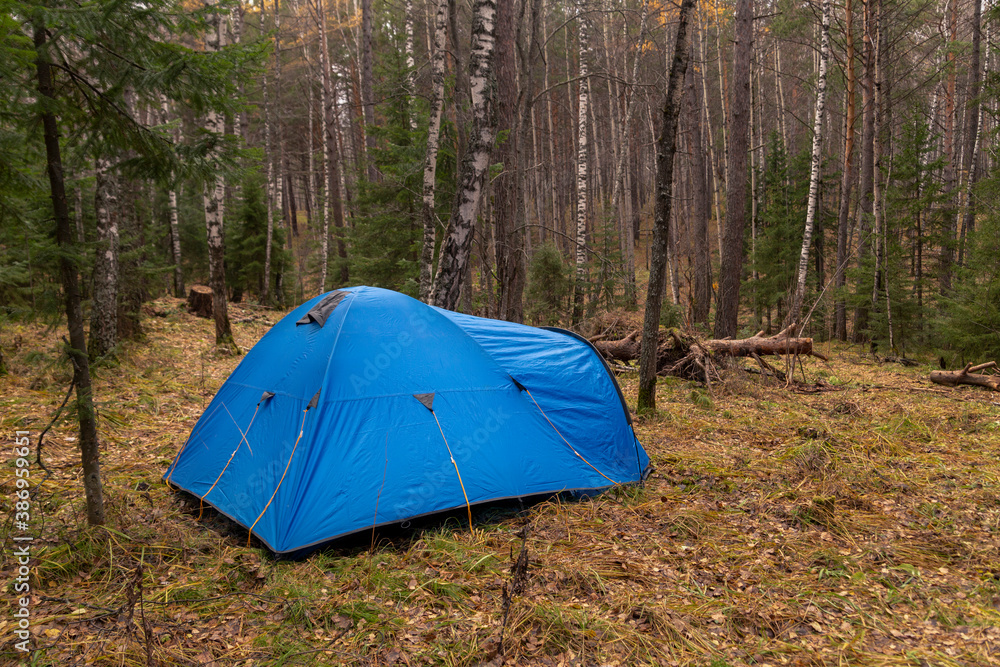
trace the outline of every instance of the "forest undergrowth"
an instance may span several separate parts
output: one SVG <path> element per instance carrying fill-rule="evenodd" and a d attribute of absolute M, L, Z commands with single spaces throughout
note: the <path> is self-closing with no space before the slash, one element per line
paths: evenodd
<path fill-rule="evenodd" d="M 622 488 L 583 502 L 550 501 L 518 510 L 479 510 L 474 532 L 453 519 L 363 544 L 323 551 L 300 561 L 277 561 L 247 540 L 245 531 L 173 493 L 160 479 L 200 414 L 240 358 L 214 352 L 212 323 L 186 314 L 182 300 L 163 298 L 146 307 L 146 340 L 120 348 L 118 365 L 99 364 L 94 375 L 109 525 L 87 530 L 73 419 L 67 408 L 45 436 L 41 457 L 49 473 L 33 462 L 32 536 L 31 621 L 35 649 L 24 665 L 554 665 L 814 666 L 853 665 L 973 666 L 1000 665 L 1000 395 L 973 388 L 944 389 L 926 380 L 932 366 L 879 365 L 858 346 L 820 344 L 830 363 L 807 358 L 794 386 L 734 368 L 710 388 L 673 378 L 660 380 L 657 414 L 636 417 L 636 430 L 656 468 L 643 487 Z M 0 379 L 0 413 L 4 438 L 28 429 L 33 443 L 56 413 L 71 380 L 58 328 L 33 323 L 8 326 L 3 341 L 11 374 Z M 6 612 L 0 614 L 0 662 L 25 658 L 14 650 L 13 456 L 8 453 L 0 478 L 4 549 L 2 568 Z M 282 313 L 237 304 L 232 311 L 235 342 L 248 350 Z M 633 408 L 637 389 L 633 373 L 619 378 Z"/>

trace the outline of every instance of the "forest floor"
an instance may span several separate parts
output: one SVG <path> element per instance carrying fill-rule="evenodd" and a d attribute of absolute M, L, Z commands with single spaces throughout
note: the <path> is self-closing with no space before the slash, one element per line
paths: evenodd
<path fill-rule="evenodd" d="M 123 347 L 120 365 L 97 368 L 95 381 L 108 513 L 107 529 L 86 530 L 74 426 L 67 410 L 45 438 L 42 458 L 51 475 L 33 463 L 32 482 L 44 481 L 32 503 L 31 628 L 35 650 L 28 658 L 14 650 L 16 560 L 13 553 L 14 455 L 9 441 L 0 479 L 4 597 L 0 614 L 0 662 L 46 665 L 306 665 L 310 664 L 820 666 L 847 665 L 1000 666 L 1000 395 L 973 388 L 944 389 L 928 382 L 929 366 L 878 365 L 856 347 L 822 344 L 831 361 L 805 360 L 806 383 L 790 385 L 736 370 L 711 390 L 678 379 L 664 379 L 658 388 L 658 414 L 636 418 L 636 430 L 656 469 L 645 485 L 580 502 L 546 502 L 515 513 L 479 513 L 474 533 L 452 520 L 376 545 L 320 552 L 298 562 L 275 561 L 224 520 L 199 513 L 167 488 L 160 478 L 211 397 L 240 359 L 212 350 L 213 324 L 185 313 L 181 300 L 163 298 L 147 309 L 145 342 Z M 0 380 L 0 429 L 8 441 L 18 429 L 31 431 L 33 445 L 65 396 L 70 372 L 60 357 L 62 328 L 37 323 L 6 326 L 4 344 L 12 374 Z M 248 349 L 282 313 L 237 305 L 232 311 L 236 343 Z M 518 593 L 510 569 L 524 545 L 528 572 Z M 634 405 L 635 379 L 623 377 L 624 393 Z"/>

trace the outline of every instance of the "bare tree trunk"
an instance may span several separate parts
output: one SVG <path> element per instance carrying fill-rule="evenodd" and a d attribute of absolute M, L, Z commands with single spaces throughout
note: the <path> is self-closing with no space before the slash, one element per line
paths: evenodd
<path fill-rule="evenodd" d="M 93 360 L 112 352 L 117 343 L 117 324 L 119 261 L 119 225 L 118 178 L 110 161 L 100 156 L 96 161 L 95 207 L 97 223 L 97 247 L 93 275 L 93 292 L 89 341 L 89 355 Z"/>
<path fill-rule="evenodd" d="M 950 0 L 948 14 L 948 39 L 944 134 L 944 181 L 942 187 L 947 209 L 945 214 L 947 223 L 944 240 L 942 245 L 939 278 L 939 289 L 942 294 L 950 293 L 952 286 L 952 273 L 955 254 L 955 247 L 957 232 L 957 207 L 954 200 L 956 188 L 956 167 L 957 159 L 955 147 L 957 59 L 957 47 L 958 0 Z"/>
<path fill-rule="evenodd" d="M 377 182 L 378 174 L 373 157 L 375 146 L 375 138 L 369 129 L 375 125 L 374 110 L 372 34 L 372 0 L 361 0 L 362 11 L 361 60 L 361 92 L 365 127 L 365 135 L 367 175 L 370 182 Z"/>
<path fill-rule="evenodd" d="M 444 68 L 445 46 L 448 6 L 447 0 L 438 0 L 435 21 L 433 53 L 431 63 L 431 79 L 432 91 L 427 144 L 424 164 L 422 198 L 422 213 L 423 237 L 420 261 L 420 300 L 427 302 L 431 294 L 436 231 L 435 196 L 437 156 L 439 145 L 441 119 L 444 101 Z"/>
<path fill-rule="evenodd" d="M 88 523 L 92 526 L 105 524 L 105 519 L 97 433 L 79 287 L 77 262 L 73 247 L 72 233 L 59 142 L 59 130 L 56 116 L 42 107 L 39 112 L 45 145 L 47 170 L 56 228 L 56 241 L 61 251 L 59 255 L 60 272 L 70 339 L 69 355 L 73 365 L 73 383 L 76 389 L 79 438 Z M 38 91 L 41 96 L 55 101 L 55 91 L 47 49 L 46 31 L 36 23 L 34 30 L 34 44 L 38 55 L 35 61 Z"/>
<path fill-rule="evenodd" d="M 433 303 L 441 308 L 454 309 L 458 302 L 466 273 L 474 231 L 475 215 L 481 200 L 485 176 L 489 163 L 496 125 L 495 112 L 496 87 L 493 66 L 495 34 L 496 0 L 475 0 L 473 7 L 472 44 L 469 61 L 469 76 L 472 99 L 473 124 L 468 146 L 461 165 L 459 186 L 440 257 L 433 290 Z"/>
<path fill-rule="evenodd" d="M 715 138 L 709 103 L 708 80 L 707 73 L 704 69 L 700 72 L 696 70 L 696 74 L 700 79 L 701 89 L 702 111 L 704 115 L 705 131 L 709 157 L 707 173 L 707 178 L 711 180 L 712 188 L 714 217 L 718 227 L 722 219 L 720 200 L 720 186 L 723 180 L 716 176 L 716 170 L 717 162 L 715 146 Z M 705 44 L 708 38 L 708 31 L 702 24 L 699 17 L 699 27 L 698 40 L 701 63 L 707 63 L 707 48 Z M 718 239 L 718 245 L 721 252 L 721 232 Z M 709 250 L 709 259 L 712 254 Z M 703 64 L 703 68 L 707 66 Z"/>
<path fill-rule="evenodd" d="M 519 115 L 519 100 L 517 80 L 517 47 L 514 3 L 502 1 L 497 3 L 495 68 L 497 84 L 497 134 L 506 136 L 497 146 L 490 161 L 504 165 L 502 171 L 493 181 L 493 194 L 497 274 L 499 293 L 498 318 L 515 322 L 523 322 L 523 307 L 522 298 L 525 278 L 523 225 L 519 219 L 520 183 L 523 177 L 518 165 L 520 140 Z"/>
<path fill-rule="evenodd" d="M 874 163 L 873 198 L 874 269 L 872 299 L 872 312 L 877 311 L 880 291 L 884 289 L 886 293 L 888 331 L 890 351 L 893 347 L 893 338 L 887 280 L 885 272 L 886 238 L 883 205 L 882 178 L 881 174 L 884 149 L 883 126 L 884 106 L 884 73 L 885 25 L 881 0 L 875 0 L 876 4 L 875 28 L 873 105 L 874 123 L 873 146 Z"/>
<path fill-rule="evenodd" d="M 83 211 L 83 195 L 82 188 L 78 185 L 75 189 L 75 212 L 76 240 L 82 246 L 86 241 L 84 228 Z M 86 293 L 85 288 L 82 292 Z"/>
<path fill-rule="evenodd" d="M 730 125 L 728 156 L 727 216 L 725 225 L 714 333 L 716 338 L 735 337 L 738 329 L 738 314 L 740 285 L 743 265 L 743 236 L 746 222 L 747 188 L 746 160 L 749 146 L 750 66 L 753 38 L 752 20 L 753 14 L 753 0 L 737 0 L 735 20 L 734 69 L 729 121 Z"/>
<path fill-rule="evenodd" d="M 274 0 L 275 42 L 275 51 L 274 56 L 275 70 L 274 81 L 275 85 L 273 127 L 273 133 L 276 149 L 274 172 L 274 207 L 281 226 L 287 228 L 287 222 L 285 218 L 285 207 L 283 197 L 284 167 L 285 158 L 281 102 L 282 94 L 281 26 L 279 0 Z"/>
<path fill-rule="evenodd" d="M 224 211 L 225 177 L 218 171 L 213 181 L 206 184 L 203 199 L 209 252 L 210 286 L 213 291 L 213 312 L 215 323 L 217 345 L 232 345 L 232 334 L 228 314 L 226 281 L 224 259 L 225 252 L 223 223 Z M 225 46 L 225 34 L 222 17 L 218 12 L 213 12 L 209 19 L 210 31 L 206 39 L 206 45 L 209 51 L 217 51 Z M 225 118 L 213 109 L 206 114 L 205 128 L 208 132 L 222 135 L 225 131 Z"/>
<path fill-rule="evenodd" d="M 308 89 L 308 133 L 306 157 L 307 161 L 307 183 L 308 191 L 306 199 L 307 203 L 307 222 L 311 229 L 312 223 L 312 212 L 318 209 L 318 187 L 316 177 L 314 150 L 315 129 L 314 124 L 315 109 L 314 94 L 314 82 L 311 77 L 305 82 Z M 308 41 L 303 44 L 304 59 L 308 65 L 310 60 Z M 298 237 L 297 222 L 293 220 L 293 234 Z"/>
<path fill-rule="evenodd" d="M 288 212 L 289 220 L 293 221 L 297 220 L 298 206 L 295 193 L 295 180 L 292 173 L 286 172 L 284 178 L 286 191 L 286 200 L 288 203 Z M 294 223 L 290 227 L 295 228 Z M 279 288 L 276 284 L 276 290 Z"/>
<path fill-rule="evenodd" d="M 524 208 L 524 219 L 525 257 L 531 257 L 533 242 L 532 228 L 530 224 L 531 203 L 534 203 L 537 223 L 541 223 L 544 216 L 543 207 L 539 148 L 534 101 L 535 95 L 535 71 L 537 63 L 544 62 L 540 29 L 543 0 L 531 0 L 528 29 L 527 52 L 519 48 L 521 67 L 519 75 L 521 81 L 520 104 L 520 122 L 522 154 L 521 168 L 524 175 L 525 193 L 529 192 L 527 185 L 533 185 L 534 191 L 522 196 Z M 544 227 L 541 227 L 541 238 L 544 242 Z M 529 157 L 527 147 L 530 145 L 532 149 Z"/>
<path fill-rule="evenodd" d="M 270 300 L 270 282 L 272 247 L 274 223 L 275 197 L 275 190 L 274 165 L 272 145 L 272 110 L 269 102 L 268 85 L 268 79 L 265 71 L 262 78 L 263 95 L 265 138 L 266 185 L 265 189 L 266 213 L 267 224 L 266 231 L 264 272 L 261 299 L 266 306 Z M 263 15 L 261 21 L 261 28 L 263 32 Z"/>
<path fill-rule="evenodd" d="M 691 161 L 693 200 L 692 226 L 693 230 L 694 278 L 692 320 L 708 327 L 710 314 L 712 271 L 708 225 L 709 209 L 707 177 L 702 135 L 702 110 L 701 87 L 696 84 L 696 69 L 692 67 L 687 70 L 687 98 L 689 133 L 691 148 Z"/>
<path fill-rule="evenodd" d="M 683 0 L 680 10 L 673 58 L 669 70 L 666 97 L 663 107 L 661 133 L 657 142 L 657 178 L 654 235 L 651 251 L 650 275 L 644 316 L 643 337 L 640 349 L 640 373 L 638 403 L 638 410 L 655 410 L 655 394 L 659 321 L 665 288 L 667 263 L 668 228 L 673 204 L 673 175 L 677 138 L 677 130 L 684 88 L 683 83 L 690 53 L 688 38 L 688 21 L 696 0 Z"/>
<path fill-rule="evenodd" d="M 862 105 L 863 120 L 857 218 L 857 226 L 860 236 L 858 258 L 860 264 L 874 243 L 871 237 L 872 197 L 874 174 L 874 106 L 873 102 L 875 73 L 874 42 L 874 18 L 872 8 L 873 0 L 868 0 L 864 5 L 863 23 L 864 63 L 864 74 L 862 82 Z M 855 310 L 852 341 L 856 343 L 863 341 L 868 326 L 869 306 L 860 303 Z"/>
<path fill-rule="evenodd" d="M 972 49 L 970 65 L 969 100 L 967 104 L 965 124 L 965 143 L 963 175 L 965 185 L 963 200 L 963 218 L 959 236 L 958 263 L 963 266 L 965 259 L 965 247 L 967 236 L 974 228 L 975 210 L 972 199 L 972 191 L 976 178 L 976 168 L 978 159 L 980 132 L 980 103 L 979 96 L 982 77 L 981 58 L 980 54 L 982 39 L 981 30 L 982 18 L 982 0 L 974 0 L 974 10 L 972 22 Z"/>
<path fill-rule="evenodd" d="M 551 94 L 547 94 L 546 99 L 545 119 L 547 136 L 548 160 L 546 172 L 549 178 L 549 186 L 547 190 L 547 196 L 551 209 L 551 223 L 555 232 L 561 227 L 561 212 L 559 208 L 556 166 L 558 164 L 553 123 L 554 108 Z M 539 0 L 543 5 L 541 13 L 541 32 L 547 37 L 543 41 L 543 90 L 549 90 L 549 65 L 547 32 L 544 7 L 546 0 Z"/>
<path fill-rule="evenodd" d="M 846 305 L 842 292 L 846 282 L 846 267 L 848 252 L 849 215 L 854 171 L 855 110 L 856 80 L 854 62 L 855 56 L 853 32 L 853 0 L 846 0 L 845 9 L 845 30 L 846 52 L 845 77 L 846 81 L 845 124 L 845 136 L 838 220 L 837 255 L 834 283 L 837 293 L 834 308 L 834 337 L 842 341 L 847 341 Z"/>
<path fill-rule="evenodd" d="M 186 294 L 184 286 L 183 271 L 181 263 L 181 246 L 180 242 L 176 185 L 172 175 L 168 195 L 168 208 L 171 249 L 171 256 L 174 266 L 173 279 L 174 297 L 179 298 L 184 298 Z M 161 121 L 164 125 L 169 122 L 169 105 L 165 95 L 161 95 Z M 180 140 L 180 128 L 174 128 L 172 135 L 174 144 L 178 144 Z"/>
<path fill-rule="evenodd" d="M 793 148 L 790 144 L 790 138 L 786 123 L 786 104 L 781 72 L 781 57 L 780 40 L 775 36 L 774 46 L 775 84 L 778 108 L 777 113 L 778 126 L 783 144 L 787 153 L 790 155 L 793 153 Z"/>
<path fill-rule="evenodd" d="M 337 251 L 339 263 L 339 284 L 344 285 L 349 281 L 346 246 L 343 235 L 345 224 L 344 220 L 339 157 L 336 140 L 336 126 L 338 121 L 334 104 L 337 98 L 335 84 L 332 78 L 327 36 L 324 0 L 317 0 L 320 38 L 320 59 L 322 90 L 322 120 L 324 131 L 323 151 L 326 177 L 323 213 L 324 220 L 323 227 L 321 285 L 321 292 L 326 290 L 327 267 L 329 259 L 329 223 L 332 214 L 334 226 L 337 231 Z"/>
<path fill-rule="evenodd" d="M 576 241 L 575 256 L 576 270 L 573 300 L 572 323 L 576 326 L 582 319 L 587 278 L 586 261 L 587 204 L 588 186 L 588 125 L 589 89 L 587 85 L 589 75 L 586 57 L 588 46 L 585 20 L 579 16 L 579 81 L 578 108 L 578 133 L 576 171 Z"/>
<path fill-rule="evenodd" d="M 321 212 L 322 220 L 319 292 L 323 294 L 326 290 L 329 263 L 330 207 L 331 194 L 329 185 L 331 180 L 328 174 L 331 167 L 330 142 L 327 136 L 327 130 L 329 125 L 328 114 L 332 105 L 330 87 L 328 83 L 329 73 L 326 57 L 328 53 L 325 24 L 324 0 L 316 0 L 318 8 L 318 20 L 321 44 L 319 52 L 321 87 L 320 113 L 323 175 L 322 200 L 322 207 Z"/>
<path fill-rule="evenodd" d="M 415 62 L 414 57 L 414 39 L 413 0 L 404 0 L 404 21 L 405 43 L 405 60 L 407 69 L 406 82 L 407 104 L 411 132 L 417 130 L 417 122 L 412 107 L 412 102 L 414 91 Z"/>
<path fill-rule="evenodd" d="M 800 323 L 802 304 L 804 297 L 811 245 L 816 216 L 821 166 L 821 153 L 823 137 L 823 116 L 825 108 L 827 80 L 827 71 L 830 47 L 830 34 L 831 0 L 822 0 L 822 11 L 820 55 L 813 134 L 810 181 L 805 226 L 799 261 L 796 287 L 791 305 L 784 324 Z"/>
<path fill-rule="evenodd" d="M 719 75 L 719 95 L 720 107 L 723 113 L 722 132 L 722 158 L 720 167 L 722 177 L 720 181 L 724 184 L 727 195 L 726 209 L 729 210 L 729 179 L 730 173 L 728 140 L 728 133 L 730 117 L 730 111 L 727 105 L 727 97 L 726 93 L 729 89 L 726 75 L 725 62 L 721 45 L 721 36 L 722 26 L 719 11 L 719 5 L 715 4 L 714 8 L 716 28 L 716 58 Z M 720 216 L 717 220 L 717 235 L 720 263 L 724 254 L 724 238 L 725 234 L 723 220 Z"/>
<path fill-rule="evenodd" d="M 638 97 L 638 80 L 640 60 L 645 42 L 648 13 L 648 4 L 643 0 L 641 13 L 639 34 L 634 57 L 631 78 L 628 82 L 629 91 L 624 118 L 619 127 L 616 142 L 619 147 L 619 151 L 612 183 L 612 194 L 610 208 L 612 215 L 617 216 L 619 226 L 624 233 L 625 247 L 623 248 L 626 259 L 625 291 L 627 303 L 634 304 L 637 300 L 634 256 L 635 248 L 635 238 L 630 220 L 626 219 L 621 203 L 624 186 L 625 163 L 630 153 L 630 131 L 634 118 Z"/>
<path fill-rule="evenodd" d="M 672 213 L 668 224 L 667 260 L 671 305 L 676 306 L 680 305 L 680 255 L 678 251 L 679 219 L 682 214 L 679 206 L 672 206 Z M 673 188 L 681 193 L 680 197 L 682 202 L 684 201 L 683 192 L 683 182 L 675 183 L 681 179 L 676 172 L 672 180 L 675 184 Z M 680 171 L 675 168 L 675 172 Z"/>

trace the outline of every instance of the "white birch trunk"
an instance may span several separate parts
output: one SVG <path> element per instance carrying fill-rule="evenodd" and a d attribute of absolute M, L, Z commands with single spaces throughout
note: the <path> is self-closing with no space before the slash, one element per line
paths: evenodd
<path fill-rule="evenodd" d="M 75 190 L 75 204 L 74 208 L 75 218 L 75 223 L 78 243 L 82 246 L 85 242 L 85 237 L 83 217 L 83 197 L 82 188 L 78 185 Z"/>
<path fill-rule="evenodd" d="M 775 36 L 774 41 L 775 90 L 777 99 L 778 111 L 777 115 L 778 127 L 786 153 L 790 156 L 793 152 L 790 142 L 786 121 L 786 106 L 784 90 L 781 73 L 781 57 L 780 40 Z"/>
<path fill-rule="evenodd" d="M 89 352 L 92 358 L 100 357 L 112 351 L 117 343 L 117 320 L 119 231 L 118 224 L 118 192 L 117 175 L 113 173 L 110 161 L 104 158 L 98 158 L 96 162 L 95 208 L 97 223 L 97 248 L 93 273 L 93 297 L 89 338 Z"/>
<path fill-rule="evenodd" d="M 417 131 L 417 122 L 412 110 L 412 100 L 414 93 L 414 80 L 415 70 L 414 47 L 414 37 L 413 4 L 412 0 L 405 0 L 404 4 L 405 54 L 405 59 L 407 70 L 406 82 L 408 101 L 410 127 L 412 131 Z M 447 9 L 445 9 L 445 16 L 447 13 Z"/>
<path fill-rule="evenodd" d="M 635 88 L 638 81 L 640 58 L 644 47 L 648 13 L 648 4 L 644 1 L 642 5 L 639 34 L 633 63 L 631 79 L 628 83 L 632 88 L 626 104 L 625 117 L 620 125 L 617 142 L 619 149 L 612 185 L 611 214 L 616 216 L 624 233 L 624 243 L 623 254 L 626 259 L 626 295 L 629 301 L 635 303 L 635 268 L 634 257 L 635 245 L 634 230 L 630 220 L 626 220 L 619 212 L 622 191 L 624 187 L 624 166 L 629 153 L 629 145 L 628 134 L 634 118 L 638 92 Z"/>
<path fill-rule="evenodd" d="M 317 186 L 314 153 L 314 131 L 315 99 L 313 82 L 309 81 L 307 85 L 308 91 L 308 119 L 307 162 L 309 189 L 309 203 L 308 210 L 311 212 L 317 210 Z M 303 46 L 304 58 L 307 64 L 310 63 L 310 52 L 307 41 Z"/>
<path fill-rule="evenodd" d="M 323 151 L 323 170 L 325 174 L 322 201 L 322 223 L 320 272 L 319 292 L 323 294 L 326 290 L 329 256 L 330 216 L 330 204 L 331 194 L 329 185 L 332 180 L 329 176 L 331 161 L 329 145 L 326 134 L 329 125 L 328 110 L 331 104 L 328 80 L 330 76 L 328 60 L 328 51 L 324 5 L 324 0 L 317 0 L 319 32 L 321 43 L 319 51 L 319 64 L 321 75 L 321 125 L 323 133 L 322 147 Z"/>
<path fill-rule="evenodd" d="M 435 194 L 437 157 L 444 97 L 444 69 L 445 45 L 448 10 L 448 0 L 438 0 L 435 14 L 433 52 L 431 63 L 432 95 L 429 122 L 428 136 L 425 157 L 422 193 L 422 213 L 423 237 L 420 261 L 420 300 L 427 302 L 431 296 L 434 251 L 436 234 Z"/>
<path fill-rule="evenodd" d="M 586 24 L 582 18 L 579 18 L 579 68 L 578 133 L 576 171 L 576 238 L 575 259 L 576 271 L 574 291 L 572 320 L 575 325 L 582 319 L 584 296 L 587 275 L 586 264 L 587 202 L 588 188 L 588 140 L 589 74 L 586 60 L 587 46 Z"/>
<path fill-rule="evenodd" d="M 819 71 L 817 83 L 817 98 L 814 118 L 810 181 L 805 226 L 799 261 L 796 289 L 786 323 L 799 322 L 804 297 L 810 252 L 816 214 L 821 162 L 823 118 L 826 97 L 827 75 L 830 47 L 831 0 L 822 0 L 822 14 Z M 876 114 L 878 114 L 878 105 L 876 101 Z"/>
<path fill-rule="evenodd" d="M 284 155 L 283 126 L 281 109 L 282 81 L 281 41 L 281 21 L 279 0 L 274 0 L 275 28 L 275 92 L 273 104 L 273 136 L 277 153 L 274 170 L 274 207 L 279 221 L 285 228 L 289 226 L 285 216 L 284 193 Z M 273 230 L 268 233 L 268 244 L 270 242 Z"/>
<path fill-rule="evenodd" d="M 721 225 L 720 191 L 722 180 L 717 177 L 716 164 L 715 138 L 709 104 L 708 78 L 706 70 L 700 70 L 701 88 L 702 86 L 703 113 L 706 132 L 709 157 L 709 165 L 707 177 L 711 178 L 713 194 L 713 204 L 714 216 L 718 226 Z M 706 42 L 708 37 L 707 29 L 702 25 L 699 12 L 699 51 L 702 65 L 708 62 Z"/>
<path fill-rule="evenodd" d="M 272 158 L 272 110 L 269 102 L 268 85 L 268 79 L 265 72 L 263 78 L 263 100 L 265 124 L 266 197 L 266 217 L 267 221 L 263 286 L 261 300 L 266 305 L 270 300 L 270 283 L 272 244 L 274 224 L 274 197 L 276 189 L 274 179 L 274 162 Z"/>
<path fill-rule="evenodd" d="M 225 178 L 219 170 L 216 174 L 215 178 L 206 183 L 203 199 L 209 254 L 210 276 L 210 286 L 213 291 L 213 311 L 215 322 L 216 344 L 225 344 L 232 339 L 227 307 L 227 293 L 224 260 L 224 232 L 223 228 L 224 210 Z M 225 33 L 221 15 L 216 12 L 210 18 L 211 29 L 206 39 L 206 46 L 209 51 L 217 51 L 225 46 Z M 225 120 L 223 115 L 211 109 L 206 115 L 205 127 L 208 132 L 220 135 L 225 133 Z"/>
<path fill-rule="evenodd" d="M 547 173 L 549 177 L 549 186 L 547 193 L 551 210 L 551 223 L 553 231 L 558 231 L 562 225 L 558 202 L 556 180 L 556 154 L 553 123 L 553 95 L 549 94 L 546 98 L 545 116 L 547 137 L 548 158 L 549 158 Z M 548 39 L 543 39 L 542 51 L 543 59 L 543 90 L 549 90 L 549 60 Z M 541 10 L 541 29 L 542 35 L 547 36 L 545 0 L 537 0 L 544 3 Z"/>
<path fill-rule="evenodd" d="M 168 192 L 168 208 L 172 258 L 174 265 L 174 297 L 179 298 L 185 298 L 185 291 L 181 261 L 181 247 L 179 233 L 179 227 L 177 197 L 176 185 L 172 176 L 170 188 Z M 161 122 L 165 124 L 169 123 L 169 104 L 165 95 L 161 95 Z M 172 138 L 175 145 L 180 142 L 180 132 L 179 127 L 175 127 L 172 133 Z"/>
<path fill-rule="evenodd" d="M 722 127 L 722 182 L 727 193 L 730 192 L 729 185 L 729 157 L 728 142 L 729 112 L 727 104 L 727 97 L 728 87 L 725 74 L 725 61 L 721 44 L 721 32 L 722 26 L 719 11 L 719 2 L 714 6 L 716 27 L 716 59 L 719 75 L 719 94 L 720 106 L 723 112 Z M 723 220 L 720 216 L 717 220 L 717 236 L 720 261 L 723 256 Z M 727 216 L 729 204 L 727 199 Z"/>
<path fill-rule="evenodd" d="M 883 192 L 881 175 L 883 156 L 883 89 L 884 45 L 882 32 L 885 27 L 881 0 L 876 3 L 874 51 L 873 113 L 874 119 L 873 152 L 874 164 L 873 197 L 874 274 L 872 300 L 872 311 L 877 309 L 880 289 L 885 289 L 886 293 L 887 317 L 890 352 L 893 347 L 893 338 L 888 287 L 885 283 L 884 260 L 885 250 Z"/>
<path fill-rule="evenodd" d="M 469 136 L 467 150 L 462 162 L 458 192 L 439 260 L 433 291 L 433 304 L 453 310 L 457 305 L 466 273 L 473 238 L 475 215 L 481 201 L 485 177 L 494 141 L 495 127 L 495 79 L 493 69 L 495 37 L 496 0 L 475 0 L 473 7 L 472 42 L 469 63 L 473 126 Z"/>

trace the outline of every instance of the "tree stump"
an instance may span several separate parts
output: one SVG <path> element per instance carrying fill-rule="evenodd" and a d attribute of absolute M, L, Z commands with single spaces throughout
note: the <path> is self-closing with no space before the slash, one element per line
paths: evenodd
<path fill-rule="evenodd" d="M 211 288 L 203 285 L 193 285 L 190 289 L 187 304 L 188 311 L 199 317 L 208 318 L 213 318 L 213 293 Z"/>

